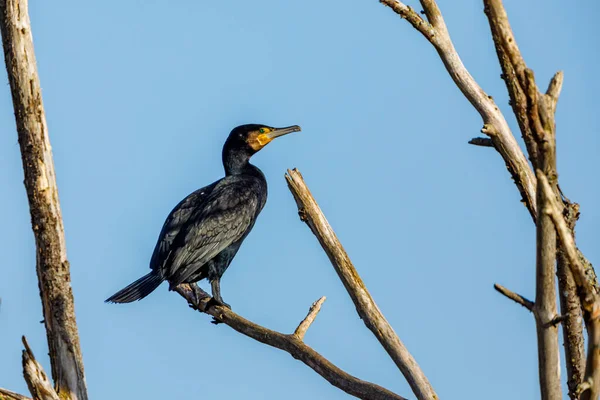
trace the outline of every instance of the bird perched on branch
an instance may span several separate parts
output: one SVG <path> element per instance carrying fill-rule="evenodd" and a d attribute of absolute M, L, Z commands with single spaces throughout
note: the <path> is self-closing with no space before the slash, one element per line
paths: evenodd
<path fill-rule="evenodd" d="M 222 153 L 222 159 L 225 171 L 225 177 L 192 193 L 181 201 L 171 212 L 164 223 L 150 262 L 151 272 L 126 287 L 107 299 L 106 302 L 119 303 L 127 303 L 144 298 L 157 288 L 163 281 L 168 281 L 170 291 L 182 283 L 193 283 L 206 278 L 211 284 L 213 299 L 216 303 L 230 307 L 223 301 L 220 291 L 220 279 L 236 254 L 242 243 L 251 230 L 267 199 L 267 182 L 261 170 L 249 162 L 250 158 L 275 138 L 300 130 L 299 126 L 277 128 L 254 124 L 240 125 L 233 129 L 225 142 Z"/>

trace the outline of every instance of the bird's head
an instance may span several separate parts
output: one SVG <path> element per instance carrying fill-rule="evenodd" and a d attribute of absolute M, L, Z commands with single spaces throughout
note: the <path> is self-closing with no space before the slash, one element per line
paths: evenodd
<path fill-rule="evenodd" d="M 274 139 L 293 132 L 297 132 L 302 129 L 297 125 L 281 128 L 276 128 L 264 125 L 256 124 L 248 124 L 236 127 L 231 132 L 225 144 L 225 149 L 232 150 L 236 150 L 251 155 L 259 151 Z"/>

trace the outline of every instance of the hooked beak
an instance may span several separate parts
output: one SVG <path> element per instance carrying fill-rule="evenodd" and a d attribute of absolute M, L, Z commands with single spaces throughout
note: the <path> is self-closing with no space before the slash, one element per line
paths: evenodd
<path fill-rule="evenodd" d="M 300 126 L 296 125 L 291 126 L 282 128 L 277 128 L 265 134 L 266 137 L 270 140 L 272 140 L 278 137 L 286 135 L 290 133 L 297 132 L 301 131 L 301 130 Z"/>

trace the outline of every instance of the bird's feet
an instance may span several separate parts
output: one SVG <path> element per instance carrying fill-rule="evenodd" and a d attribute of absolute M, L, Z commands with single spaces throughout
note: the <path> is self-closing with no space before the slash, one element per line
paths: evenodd
<path fill-rule="evenodd" d="M 231 309 L 231 306 L 223 301 L 222 298 L 217 299 L 216 297 L 212 297 L 206 304 L 206 309 L 208 309 L 213 306 L 223 306 L 229 308 L 227 309 Z M 213 316 L 213 321 L 212 319 L 211 323 L 217 325 L 223 322 Z"/>
<path fill-rule="evenodd" d="M 223 299 L 221 298 L 212 297 L 206 304 L 206 307 L 207 309 L 213 306 L 223 306 L 229 308 L 231 311 L 231 306 L 223 301 Z"/>

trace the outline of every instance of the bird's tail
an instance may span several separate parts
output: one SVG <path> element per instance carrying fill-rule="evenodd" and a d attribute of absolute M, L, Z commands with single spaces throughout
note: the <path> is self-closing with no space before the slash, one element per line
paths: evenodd
<path fill-rule="evenodd" d="M 156 272 L 152 271 L 129 285 L 108 298 L 105 302 L 110 303 L 129 303 L 138 300 L 140 300 L 147 296 L 159 286 L 164 280 L 164 278 L 160 277 Z"/>

